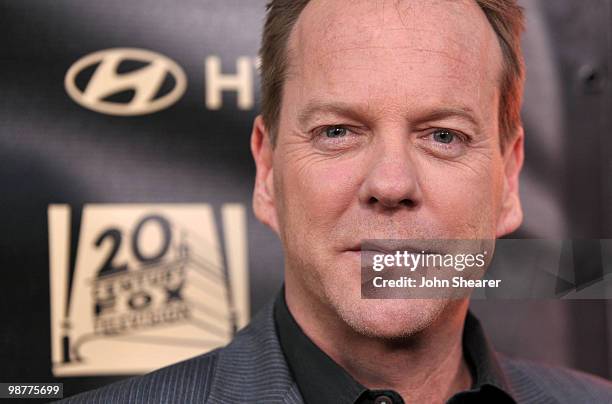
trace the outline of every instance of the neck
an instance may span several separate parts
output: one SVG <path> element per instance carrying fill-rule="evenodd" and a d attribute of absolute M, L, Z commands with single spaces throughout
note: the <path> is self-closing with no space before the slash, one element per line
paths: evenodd
<path fill-rule="evenodd" d="M 413 335 L 399 339 L 377 338 L 359 333 L 346 324 L 329 305 L 324 304 L 319 298 L 310 295 L 298 285 L 286 279 L 286 299 L 289 310 L 306 335 L 323 351 L 350 374 L 356 380 L 369 389 L 392 389 L 414 402 L 443 402 L 458 392 L 469 388 L 472 382 L 470 372 L 463 354 L 462 343 L 463 326 L 468 305 L 468 300 L 450 301 L 448 306 L 434 322 L 425 329 Z"/>

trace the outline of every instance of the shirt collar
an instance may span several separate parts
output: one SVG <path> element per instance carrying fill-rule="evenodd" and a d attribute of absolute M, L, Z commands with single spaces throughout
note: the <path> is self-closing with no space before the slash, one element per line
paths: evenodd
<path fill-rule="evenodd" d="M 505 376 L 494 352 L 486 336 L 479 320 L 468 310 L 464 326 L 463 339 L 463 345 L 464 353 L 471 371 L 474 382 L 473 389 L 488 385 L 495 387 L 502 391 L 509 392 L 510 388 Z"/>
<path fill-rule="evenodd" d="M 274 317 L 281 347 L 286 358 L 291 372 L 306 403 L 355 403 L 369 390 L 351 377 L 345 370 L 314 344 L 301 329 L 288 309 L 285 298 L 285 290 L 284 285 L 274 303 Z M 488 398 L 501 399 L 502 402 L 514 402 L 510 393 L 510 389 L 495 355 L 477 318 L 468 311 L 464 328 L 463 347 L 474 382 L 470 390 L 459 393 L 449 400 L 449 404 L 456 401 L 464 402 L 471 397 L 477 399 L 484 395 Z"/>
<path fill-rule="evenodd" d="M 363 392 L 368 390 L 356 381 L 340 366 L 312 342 L 301 329 L 288 309 L 285 298 L 285 290 L 284 285 L 274 304 L 274 315 L 281 347 L 284 353 L 291 371 L 306 403 L 354 403 Z"/>

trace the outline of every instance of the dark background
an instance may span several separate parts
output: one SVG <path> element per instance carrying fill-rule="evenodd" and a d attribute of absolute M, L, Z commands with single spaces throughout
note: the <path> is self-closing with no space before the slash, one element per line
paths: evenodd
<path fill-rule="evenodd" d="M 187 0 L 179 3 L 155 0 L 132 2 L 111 0 L 106 2 L 55 0 L 49 1 L 0 2 L 0 237 L 0 313 L 4 322 L 0 332 L 0 381 L 63 381 L 65 396 L 105 384 L 119 377 L 83 377 L 54 379 L 51 373 L 47 207 L 52 203 L 67 203 L 77 212 L 85 203 L 122 203 L 199 202 L 219 206 L 230 201 L 250 205 L 254 171 L 249 149 L 250 128 L 259 106 L 247 111 L 237 109 L 236 93 L 225 92 L 221 110 L 206 109 L 204 59 L 214 54 L 222 58 L 224 72 L 233 74 L 238 56 L 256 57 L 264 14 L 264 0 Z M 527 31 L 524 44 L 528 75 L 523 112 L 526 135 L 526 164 L 520 181 L 526 221 L 514 237 L 545 238 L 612 238 L 612 147 L 609 73 L 612 0 L 522 1 L 527 11 Z M 600 300 L 582 301 L 480 301 L 473 304 L 498 350 L 512 356 L 519 356 L 584 370 L 608 378 L 612 375 L 612 303 Z M 93 112 L 76 104 L 64 91 L 64 77 L 71 64 L 91 52 L 117 47 L 143 48 L 165 55 L 180 64 L 188 76 L 188 87 L 183 97 L 170 108 L 143 117 L 116 117 Z M 254 314 L 277 290 L 282 280 L 282 255 L 277 238 L 254 219 L 249 210 L 248 227 L 251 309 Z"/>

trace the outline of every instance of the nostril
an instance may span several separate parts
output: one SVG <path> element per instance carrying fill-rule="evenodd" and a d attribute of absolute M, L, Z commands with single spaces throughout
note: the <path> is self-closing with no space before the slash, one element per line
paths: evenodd
<path fill-rule="evenodd" d="M 380 200 L 377 198 L 373 196 L 369 198 L 368 203 L 370 205 L 375 205 L 380 203 L 386 207 L 397 207 L 402 206 L 410 208 L 414 208 L 417 204 L 411 199 L 403 199 L 399 201 L 392 201 L 394 202 L 384 200 Z"/>
<path fill-rule="evenodd" d="M 400 201 L 400 204 L 404 206 L 409 208 L 413 208 L 415 206 L 415 202 L 413 200 L 409 199 L 404 199 Z"/>

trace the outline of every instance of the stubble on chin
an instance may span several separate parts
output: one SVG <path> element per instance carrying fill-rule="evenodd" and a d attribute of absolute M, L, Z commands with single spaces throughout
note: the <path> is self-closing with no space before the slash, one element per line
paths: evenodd
<path fill-rule="evenodd" d="M 329 301 L 338 317 L 354 332 L 366 337 L 379 339 L 396 340 L 409 339 L 431 327 L 450 306 L 448 300 L 438 299 L 362 299 L 358 294 L 356 298 L 344 295 L 340 292 L 329 295 Z"/>

